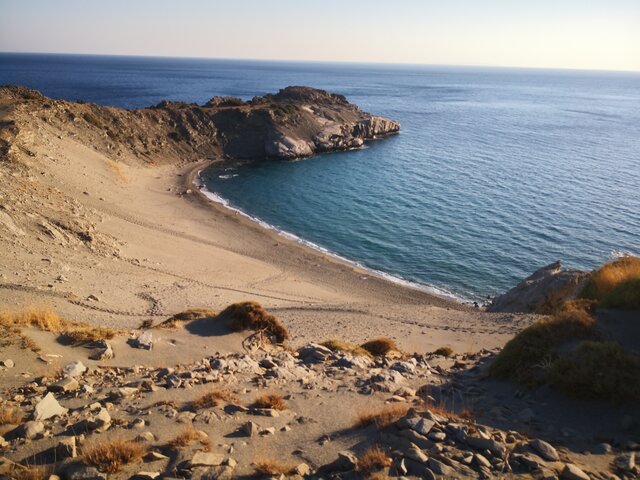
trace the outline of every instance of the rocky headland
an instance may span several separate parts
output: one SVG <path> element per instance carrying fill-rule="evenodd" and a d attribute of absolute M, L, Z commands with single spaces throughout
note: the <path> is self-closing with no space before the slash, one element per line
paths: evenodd
<path fill-rule="evenodd" d="M 227 157 L 240 160 L 258 160 L 268 158 L 292 160 L 311 156 L 316 153 L 361 148 L 365 141 L 399 132 L 399 123 L 386 118 L 365 113 L 342 96 L 307 87 L 293 86 L 282 89 L 278 93 L 255 97 L 249 101 L 228 97 L 214 97 L 202 105 L 173 101 L 163 101 L 153 107 L 131 110 L 50 99 L 33 90 L 16 86 L 0 87 L 0 98 L 17 110 L 25 111 L 50 125 L 64 126 L 65 131 L 111 156 L 124 157 L 130 154 L 149 163 L 169 157 L 189 161 Z"/>

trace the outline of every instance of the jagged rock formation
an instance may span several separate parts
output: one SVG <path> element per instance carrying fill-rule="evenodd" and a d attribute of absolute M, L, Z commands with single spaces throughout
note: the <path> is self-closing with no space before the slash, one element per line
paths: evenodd
<path fill-rule="evenodd" d="M 562 268 L 562 263 L 557 261 L 538 270 L 507 292 L 495 298 L 487 310 L 494 312 L 529 313 L 548 313 L 565 300 L 575 297 L 588 277 L 589 273 L 576 270 L 567 270 Z"/>
<path fill-rule="evenodd" d="M 356 106 L 351 104 L 342 96 L 307 87 L 287 87 L 276 94 L 256 97 L 247 102 L 231 97 L 214 97 L 202 106 L 192 103 L 164 101 L 150 108 L 131 110 L 50 99 L 35 91 L 23 87 L 9 86 L 0 88 L 0 101 L 19 112 L 53 126 L 64 126 L 64 131 L 77 140 L 112 156 L 119 157 L 131 154 L 149 162 L 165 161 L 169 157 L 182 160 L 198 160 L 223 156 L 254 160 L 266 158 L 289 159 L 308 157 L 317 152 L 344 150 L 361 147 L 367 140 L 399 131 L 400 123 L 363 112 Z M 2 127 L 20 128 L 16 123 Z M 9 143 L 5 142 L 0 147 L 6 150 Z"/>

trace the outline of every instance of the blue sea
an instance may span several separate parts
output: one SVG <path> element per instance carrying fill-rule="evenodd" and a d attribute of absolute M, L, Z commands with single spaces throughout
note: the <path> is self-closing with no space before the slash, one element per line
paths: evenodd
<path fill-rule="evenodd" d="M 15 83 L 33 87 L 52 97 L 132 108 L 152 105 L 165 98 L 203 103 L 214 95 L 230 95 L 247 99 L 291 85 L 307 85 L 341 93 L 366 111 L 401 121 L 401 134 L 369 143 L 363 150 L 321 155 L 299 162 L 269 162 L 233 167 L 216 167 L 202 173 L 208 189 L 241 211 L 318 247 L 377 271 L 474 301 L 504 291 L 537 268 L 561 258 L 567 267 L 589 269 L 624 253 L 640 254 L 640 73 L 628 73 L 421 66 L 407 66 L 91 56 L 0 54 L 0 84 Z"/>

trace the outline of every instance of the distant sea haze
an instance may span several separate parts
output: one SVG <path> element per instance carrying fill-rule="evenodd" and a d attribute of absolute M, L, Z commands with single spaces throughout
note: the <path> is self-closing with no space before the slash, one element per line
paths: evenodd
<path fill-rule="evenodd" d="M 0 83 L 24 84 L 53 97 L 131 108 L 147 106 L 169 99 L 203 103 L 214 95 L 238 96 L 246 99 L 291 85 L 307 85 L 341 93 L 364 110 L 402 122 L 402 134 L 370 143 L 362 150 L 322 155 L 299 162 L 263 162 L 239 166 L 216 166 L 202 173 L 207 187 L 234 207 L 270 225 L 366 267 L 428 287 L 440 289 L 467 300 L 477 300 L 506 290 L 537 268 L 560 258 L 571 268 L 590 269 L 622 253 L 640 254 L 640 75 L 629 73 L 264 62 L 130 57 L 0 54 Z"/>

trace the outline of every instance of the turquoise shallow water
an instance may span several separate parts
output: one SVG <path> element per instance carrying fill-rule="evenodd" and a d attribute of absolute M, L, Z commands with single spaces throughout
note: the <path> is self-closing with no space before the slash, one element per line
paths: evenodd
<path fill-rule="evenodd" d="M 342 93 L 365 110 L 401 121 L 402 134 L 371 143 L 363 150 L 324 155 L 298 162 L 268 162 L 229 169 L 215 167 L 203 173 L 208 188 L 254 217 L 367 267 L 426 285 L 432 285 L 468 299 L 477 299 L 503 291 L 540 266 L 561 258 L 570 267 L 591 268 L 621 253 L 640 253 L 640 74 L 525 70 L 249 62 L 109 57 L 0 55 L 0 83 L 23 83 L 53 96 L 127 107 L 145 106 L 166 98 L 203 102 L 215 94 L 248 98 L 294 84 L 308 85 Z"/>

